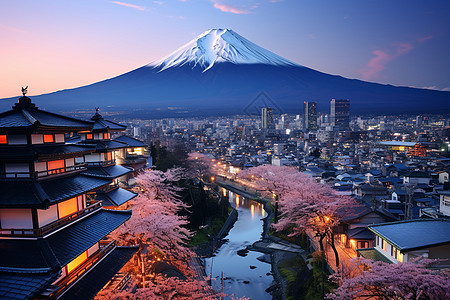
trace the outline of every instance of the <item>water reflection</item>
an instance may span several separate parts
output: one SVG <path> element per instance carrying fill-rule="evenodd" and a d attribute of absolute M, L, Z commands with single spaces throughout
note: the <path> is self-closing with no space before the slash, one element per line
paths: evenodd
<path fill-rule="evenodd" d="M 238 219 L 226 238 L 229 240 L 216 251 L 216 256 L 205 260 L 205 268 L 208 274 L 212 272 L 212 284 L 214 289 L 218 291 L 222 291 L 221 280 L 221 274 L 223 271 L 224 281 L 224 292 L 227 294 L 233 294 L 239 297 L 245 296 L 254 299 L 271 299 L 271 296 L 264 291 L 270 286 L 273 279 L 271 275 L 267 275 L 271 270 L 270 264 L 261 262 L 256 259 L 264 254 L 251 251 L 244 257 L 237 255 L 237 251 L 241 250 L 257 241 L 261 239 L 261 235 L 263 228 L 263 222 L 261 219 L 266 215 L 262 204 L 246 198 L 224 189 L 223 194 L 227 194 L 229 202 L 238 212 Z"/>

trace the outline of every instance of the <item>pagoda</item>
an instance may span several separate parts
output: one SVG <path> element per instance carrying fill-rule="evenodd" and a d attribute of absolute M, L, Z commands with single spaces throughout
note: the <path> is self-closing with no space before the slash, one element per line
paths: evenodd
<path fill-rule="evenodd" d="M 88 171 L 90 161 L 84 158 L 98 153 L 98 149 L 88 145 L 66 144 L 66 136 L 71 133 L 95 131 L 95 122 L 84 121 L 41 110 L 25 95 L 27 89 L 11 110 L 0 114 L 0 294 L 0 299 L 91 299 L 114 276 L 133 255 L 137 251 L 137 247 L 117 247 L 113 241 L 105 240 L 106 236 L 131 217 L 131 211 L 103 209 L 101 200 L 89 199 L 88 195 L 109 187 L 114 183 L 113 176 L 92 176 Z M 105 152 L 105 158 L 109 161 L 114 160 Z"/>
<path fill-rule="evenodd" d="M 102 201 L 104 207 L 112 209 L 123 209 L 128 207 L 127 202 L 137 196 L 137 194 L 121 187 L 129 187 L 128 182 L 129 175 L 134 171 L 132 168 L 123 166 L 116 164 L 116 156 L 119 151 L 128 147 L 127 143 L 111 140 L 111 134 L 124 131 L 126 126 L 104 119 L 100 114 L 97 108 L 94 116 L 90 119 L 93 123 L 93 128 L 89 131 L 81 131 L 77 139 L 72 139 L 78 146 L 91 147 L 96 151 L 89 153 L 84 153 L 82 158 L 78 158 L 79 161 L 86 163 L 87 169 L 81 172 L 84 175 L 95 178 L 112 180 L 110 184 L 88 195 L 88 199 L 95 199 L 95 201 Z"/>

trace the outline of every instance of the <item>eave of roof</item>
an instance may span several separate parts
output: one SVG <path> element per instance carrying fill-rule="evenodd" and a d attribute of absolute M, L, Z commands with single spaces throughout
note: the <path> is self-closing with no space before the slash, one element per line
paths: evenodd
<path fill-rule="evenodd" d="M 139 247 L 117 247 L 90 270 L 66 292 L 58 299 L 63 300 L 67 300 L 90 299 L 94 297 L 111 279 L 132 257 L 137 251 Z"/>
<path fill-rule="evenodd" d="M 101 209 L 90 214 L 84 218 L 78 220 L 61 229 L 42 238 L 34 239 L 11 239 L 3 240 L 0 244 L 0 272 L 2 268 L 17 268 L 36 269 L 49 268 L 53 270 L 58 270 L 77 257 L 126 221 L 131 217 L 131 211 L 121 211 Z"/>
<path fill-rule="evenodd" d="M 42 181 L 18 181 L 14 180 L 8 181 L 0 181 L 0 189 L 3 193 L 0 193 L 0 208 L 45 208 L 52 204 L 60 202 L 103 187 L 111 183 L 111 180 L 103 178 L 98 178 L 82 175 L 76 175 L 68 177 Z"/>

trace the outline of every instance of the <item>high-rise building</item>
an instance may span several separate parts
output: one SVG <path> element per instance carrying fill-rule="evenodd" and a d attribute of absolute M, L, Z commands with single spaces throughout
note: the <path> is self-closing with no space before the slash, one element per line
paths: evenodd
<path fill-rule="evenodd" d="M 310 131 L 319 129 L 318 128 L 317 123 L 317 102 L 306 102 L 305 100 L 304 105 L 304 129 L 310 130 Z"/>
<path fill-rule="evenodd" d="M 265 129 L 272 129 L 274 128 L 273 113 L 273 109 L 269 107 L 263 107 L 262 110 L 262 128 Z"/>
<path fill-rule="evenodd" d="M 332 99 L 330 109 L 331 122 L 333 126 L 338 126 L 340 131 L 343 131 L 350 130 L 350 103 L 348 99 L 338 100 Z"/>

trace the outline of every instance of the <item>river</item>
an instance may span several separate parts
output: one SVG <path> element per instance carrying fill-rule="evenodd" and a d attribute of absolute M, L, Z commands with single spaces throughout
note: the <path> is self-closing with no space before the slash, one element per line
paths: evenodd
<path fill-rule="evenodd" d="M 264 291 L 271 285 L 273 278 L 271 271 L 271 265 L 256 259 L 264 254 L 250 250 L 246 257 L 238 256 L 237 251 L 244 249 L 255 242 L 260 240 L 263 230 L 263 222 L 261 219 L 267 216 L 262 204 L 243 197 L 225 189 L 220 190 L 228 198 L 230 203 L 238 211 L 238 218 L 233 227 L 225 238 L 228 240 L 217 250 L 214 257 L 205 259 L 205 269 L 208 276 L 212 271 L 212 285 L 215 290 L 220 292 L 222 289 L 221 279 L 223 271 L 224 282 L 223 283 L 224 292 L 229 295 L 234 295 L 240 297 L 244 296 L 256 300 L 272 299 L 271 295 Z"/>

